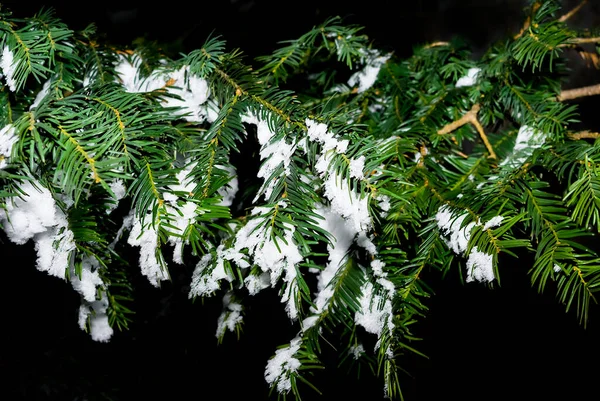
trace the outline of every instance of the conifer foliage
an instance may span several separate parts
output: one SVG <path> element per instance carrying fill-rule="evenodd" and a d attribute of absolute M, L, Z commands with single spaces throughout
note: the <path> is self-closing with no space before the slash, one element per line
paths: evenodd
<path fill-rule="evenodd" d="M 433 293 L 421 277 L 426 270 L 442 276 L 450 270 L 458 270 L 465 281 L 493 287 L 501 284 L 502 265 L 526 251 L 536 257 L 529 269 L 532 286 L 543 292 L 551 281 L 559 301 L 585 324 L 600 281 L 600 259 L 591 245 L 600 231 L 600 150 L 597 132 L 572 130 L 580 116 L 572 98 L 600 93 L 596 86 L 566 91 L 561 89 L 567 74 L 566 53 L 591 44 L 587 56 L 596 61 L 600 31 L 577 32 L 567 24 L 570 13 L 557 1 L 532 1 L 524 13 L 523 30 L 493 45 L 478 59 L 461 40 L 422 44 L 405 60 L 378 48 L 361 27 L 344 24 L 341 18 L 330 18 L 298 38 L 284 42 L 271 54 L 248 61 L 242 50 L 229 48 L 225 37 L 209 36 L 203 46 L 186 54 L 170 54 L 157 44 L 141 39 L 122 49 L 103 41 L 93 24 L 81 31 L 71 30 L 47 8 L 27 19 L 15 18 L 8 9 L 0 9 L 0 127 L 0 225 L 13 244 L 35 243 L 38 270 L 70 283 L 81 296 L 78 325 L 95 341 L 107 342 L 132 321 L 130 272 L 136 268 L 157 288 L 181 265 L 196 266 L 190 281 L 189 298 L 222 297 L 224 310 L 215 325 L 219 342 L 232 331 L 239 334 L 244 315 L 244 300 L 262 291 L 275 291 L 298 334 L 265 361 L 265 381 L 278 396 L 296 398 L 311 385 L 310 375 L 321 367 L 322 348 L 336 342 L 341 361 L 367 365 L 382 378 L 383 393 L 394 400 L 403 397 L 399 382 L 403 353 L 419 353 L 412 327 L 427 316 L 427 299 Z M 240 181 L 238 172 L 257 165 L 253 183 Z M 129 247 L 137 252 L 135 261 L 123 257 Z"/>

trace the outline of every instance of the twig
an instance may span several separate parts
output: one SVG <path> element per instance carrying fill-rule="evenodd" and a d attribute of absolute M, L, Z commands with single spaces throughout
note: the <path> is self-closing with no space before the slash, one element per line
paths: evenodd
<path fill-rule="evenodd" d="M 523 26 L 519 32 L 512 38 L 516 40 L 521 37 L 525 31 L 529 28 L 532 19 L 532 15 L 540 8 L 541 4 L 538 0 L 532 6 L 531 16 L 530 14 L 525 21 Z"/>
<path fill-rule="evenodd" d="M 595 139 L 600 138 L 600 133 L 598 132 L 593 132 L 589 131 L 585 130 L 587 131 L 583 131 L 575 133 L 567 133 L 567 136 L 571 139 L 575 140 L 588 139 Z"/>
<path fill-rule="evenodd" d="M 450 45 L 450 43 L 445 41 L 438 41 L 431 43 L 424 46 L 424 48 L 430 48 L 442 46 L 446 46 Z"/>
<path fill-rule="evenodd" d="M 600 37 L 589 37 L 585 38 L 574 38 L 569 42 L 576 44 L 595 43 L 596 43 L 600 42 Z"/>
<path fill-rule="evenodd" d="M 482 126 L 477 118 L 477 114 L 480 109 L 480 104 L 474 104 L 470 111 L 469 111 L 459 119 L 453 122 L 448 124 L 438 131 L 438 135 L 443 135 L 451 132 L 455 130 L 468 123 L 473 124 L 480 136 L 489 153 L 489 157 L 495 159 L 497 158 L 492 146 L 487 137 Z"/>
<path fill-rule="evenodd" d="M 582 49 L 580 51 L 578 48 L 577 52 L 586 63 L 587 66 L 592 65 L 597 69 L 600 69 L 600 59 L 596 53 L 586 51 Z"/>
<path fill-rule="evenodd" d="M 490 154 L 489 157 L 494 159 L 498 158 L 497 157 L 490 142 L 486 135 L 482 126 L 475 116 L 471 122 L 474 125 L 478 132 L 487 149 Z"/>
<path fill-rule="evenodd" d="M 567 43 L 563 43 L 556 46 L 558 48 L 580 48 L 580 46 L 578 45 L 585 44 L 593 44 L 600 43 L 600 37 L 587 37 L 583 38 L 574 38 L 570 39 Z"/>
<path fill-rule="evenodd" d="M 588 96 L 599 95 L 600 93 L 600 84 L 595 84 L 597 85 L 593 85 L 579 88 L 564 90 L 556 97 L 557 101 L 561 101 L 570 100 L 582 97 Z"/>
<path fill-rule="evenodd" d="M 470 122 L 475 118 L 477 114 L 480 109 L 480 104 L 474 104 L 469 112 L 468 112 L 459 119 L 455 121 L 448 124 L 438 131 L 438 135 L 443 135 L 451 132 Z"/>
<path fill-rule="evenodd" d="M 568 12 L 560 17 L 558 20 L 559 22 L 563 22 L 570 18 L 571 17 L 576 13 L 586 4 L 588 0 L 582 0 L 580 3 Z"/>
<path fill-rule="evenodd" d="M 419 167 L 423 167 L 424 165 L 424 158 L 428 153 L 428 152 L 427 148 L 423 145 L 422 144 L 419 148 L 419 152 L 420 156 L 418 158 L 417 166 Z"/>

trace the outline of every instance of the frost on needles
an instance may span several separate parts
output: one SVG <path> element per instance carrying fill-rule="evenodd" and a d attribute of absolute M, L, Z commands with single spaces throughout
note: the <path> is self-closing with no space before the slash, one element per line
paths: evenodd
<path fill-rule="evenodd" d="M 0 129 L 0 224 L 7 239 L 18 245 L 33 243 L 37 256 L 36 269 L 68 282 L 81 297 L 78 325 L 96 341 L 107 342 L 131 321 L 131 277 L 141 273 L 156 290 L 182 265 L 194 266 L 188 298 L 221 296 L 223 308 L 214 330 L 219 341 L 242 325 L 246 300 L 262 291 L 275 291 L 297 334 L 265 361 L 264 380 L 277 394 L 299 396 L 302 385 L 312 387 L 307 372 L 320 366 L 320 348 L 336 342 L 343 363 L 370 364 L 382 378 L 384 396 L 400 399 L 402 353 L 415 352 L 413 323 L 426 318 L 430 288 L 423 282 L 431 275 L 457 271 L 468 285 L 499 286 L 503 265 L 518 255 L 531 254 L 532 265 L 526 267 L 538 291 L 552 280 L 567 311 L 574 308 L 584 326 L 599 278 L 598 256 L 582 238 L 597 235 L 600 227 L 599 133 L 571 130 L 579 116 L 576 105 L 568 102 L 580 93 L 595 94 L 594 86 L 575 93 L 562 91 L 566 55 L 582 44 L 600 41 L 588 31 L 579 33 L 568 25 L 568 14 L 557 1 L 532 2 L 523 17 L 523 30 L 492 46 L 478 59 L 461 40 L 418 45 L 410 57 L 400 58 L 372 42 L 361 27 L 345 25 L 340 18 L 331 18 L 269 54 L 250 61 L 219 37 L 209 37 L 203 46 L 186 54 L 168 54 L 156 43 L 140 40 L 125 49 L 100 41 L 93 25 L 81 31 L 72 31 L 48 9 L 26 19 L 16 19 L 6 10 L 0 11 L 1 58 Z M 244 185 L 237 175 L 255 146 L 260 163 L 253 185 Z M 120 257 L 134 250 L 133 261 Z M 346 69 L 348 79 L 340 79 L 339 70 Z"/>

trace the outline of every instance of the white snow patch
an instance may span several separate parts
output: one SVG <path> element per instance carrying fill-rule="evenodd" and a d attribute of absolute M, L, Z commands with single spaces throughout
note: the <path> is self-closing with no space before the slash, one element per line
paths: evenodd
<path fill-rule="evenodd" d="M 471 68 L 466 72 L 468 73 L 464 76 L 458 79 L 455 85 L 455 87 L 466 87 L 474 85 L 476 82 L 479 74 L 481 70 L 480 68 Z"/>
<path fill-rule="evenodd" d="M 100 342 L 108 342 L 113 334 L 113 330 L 108 321 L 107 309 L 109 304 L 105 294 L 102 298 L 88 304 L 81 304 L 79 311 L 79 320 L 78 318 L 79 325 L 82 330 L 86 330 L 86 323 L 89 318 L 90 321 L 90 333 L 92 340 Z"/>
<path fill-rule="evenodd" d="M 6 45 L 5 45 L 2 52 L 2 56 L 0 59 L 0 68 L 6 80 L 6 82 L 9 87 L 10 91 L 14 92 L 16 89 L 16 82 L 14 76 L 17 67 L 17 63 L 14 59 L 14 56 L 10 48 Z"/>
<path fill-rule="evenodd" d="M 482 282 L 490 282 L 494 280 L 495 276 L 493 270 L 493 255 L 481 252 L 474 246 L 469 255 L 467 262 L 467 275 L 466 282 L 471 282 L 475 280 Z"/>
<path fill-rule="evenodd" d="M 230 332 L 234 332 L 236 327 L 244 318 L 241 313 L 243 309 L 242 305 L 232 300 L 232 296 L 231 292 L 227 292 L 223 298 L 223 310 L 218 319 L 216 334 L 216 338 L 221 338 L 225 334 L 225 330 L 229 330 Z"/>
<path fill-rule="evenodd" d="M 156 254 L 158 243 L 158 235 L 155 229 L 151 223 L 145 223 L 143 228 L 141 220 L 135 219 L 128 238 L 128 244 L 140 247 L 139 264 L 143 275 L 147 277 L 149 281 L 153 286 L 158 287 L 160 282 L 169 279 L 168 273 L 157 258 Z"/>
<path fill-rule="evenodd" d="M 10 160 L 12 153 L 13 146 L 18 142 L 19 138 L 15 133 L 15 128 L 12 124 L 8 124 L 0 130 L 0 170 L 6 168 Z"/>
<path fill-rule="evenodd" d="M 265 371 L 265 378 L 268 384 L 272 385 L 276 383 L 276 388 L 279 393 L 287 393 L 291 388 L 290 374 L 297 372 L 301 365 L 300 361 L 293 356 L 299 351 L 301 344 L 301 339 L 296 337 L 285 347 L 278 349 L 273 357 L 268 362 Z"/>
<path fill-rule="evenodd" d="M 391 54 L 381 56 L 378 51 L 372 50 L 365 50 L 365 64 L 363 69 L 352 74 L 347 83 L 351 87 L 357 86 L 358 93 L 362 93 L 371 88 L 376 81 L 378 75 L 381 68 L 391 56 Z"/>

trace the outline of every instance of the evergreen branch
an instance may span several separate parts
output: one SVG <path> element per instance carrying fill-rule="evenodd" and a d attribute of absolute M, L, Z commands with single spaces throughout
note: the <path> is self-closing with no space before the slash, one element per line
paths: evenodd
<path fill-rule="evenodd" d="M 596 167 L 591 163 L 586 155 L 583 166 L 579 169 L 579 179 L 570 185 L 568 191 L 564 197 L 567 206 L 574 206 L 572 213 L 572 219 L 581 225 L 588 226 L 591 224 L 596 225 L 597 230 L 600 231 L 600 180 L 597 175 Z"/>
<path fill-rule="evenodd" d="M 192 51 L 181 60 L 182 64 L 190 66 L 190 72 L 195 75 L 202 77 L 207 77 L 221 65 L 223 57 L 225 53 L 225 48 L 226 42 L 218 37 L 209 37 L 200 49 Z"/>
<path fill-rule="evenodd" d="M 561 275 L 558 281 L 559 301 L 566 305 L 566 310 L 569 311 L 576 299 L 577 311 L 580 321 L 584 328 L 587 327 L 589 306 L 591 301 L 597 302 L 592 288 L 589 281 L 597 281 L 598 274 L 600 270 L 596 260 L 580 260 L 578 265 L 569 265 L 570 269 L 566 270 L 569 274 L 565 274 Z M 587 280 L 588 276 L 591 280 Z"/>
<path fill-rule="evenodd" d="M 170 216 L 165 206 L 165 200 L 162 193 L 169 191 L 165 189 L 179 184 L 175 177 L 176 171 L 173 167 L 170 160 L 166 160 L 162 161 L 145 158 L 143 163 L 138 166 L 137 176 L 131 185 L 129 192 L 132 196 L 132 202 L 135 208 L 137 218 L 143 222 L 148 212 L 152 211 L 152 226 L 158 221 L 159 215 Z"/>
<path fill-rule="evenodd" d="M 285 122 L 289 124 L 295 125 L 305 130 L 307 129 L 304 123 L 298 121 L 294 121 L 291 116 L 271 102 L 260 96 L 248 92 L 223 70 L 219 68 L 215 68 L 215 72 L 226 82 L 235 89 L 235 96 L 250 96 L 250 98 L 262 106 L 267 110 L 278 116 Z"/>
<path fill-rule="evenodd" d="M 94 97 L 92 100 L 104 106 L 110 110 L 114 115 L 117 122 L 118 127 L 120 134 L 123 152 L 129 159 L 129 152 L 127 146 L 125 134 L 125 126 L 121 117 L 121 112 L 113 106 L 100 98 Z"/>
<path fill-rule="evenodd" d="M 235 148 L 236 143 L 240 141 L 239 135 L 244 129 L 241 123 L 238 112 L 244 108 L 237 102 L 241 95 L 237 91 L 232 99 L 225 104 L 221 109 L 217 118 L 210 128 L 202 138 L 203 143 L 190 151 L 190 155 L 200 154 L 200 158 L 198 162 L 191 172 L 190 177 L 195 178 L 197 184 L 194 197 L 196 199 L 205 199 L 212 195 L 215 191 L 214 184 L 220 182 L 217 180 L 213 180 L 213 174 L 217 163 L 228 164 L 227 157 L 228 150 Z M 218 173 L 217 179 L 223 174 Z M 219 150 L 222 146 L 225 150 Z"/>
<path fill-rule="evenodd" d="M 337 60 L 344 62 L 352 70 L 353 63 L 362 58 L 364 50 L 368 47 L 366 35 L 358 35 L 362 27 L 337 25 L 340 20 L 339 16 L 327 19 L 323 24 L 314 28 L 297 39 L 280 42 L 287 45 L 277 50 L 270 55 L 258 57 L 257 61 L 265 63 L 258 72 L 262 74 L 268 74 L 265 79 L 270 80 L 274 78 L 276 82 L 280 80 L 285 82 L 292 73 L 297 73 L 300 68 L 310 62 L 310 55 L 313 59 L 324 50 L 328 52 L 326 58 L 334 54 L 337 56 Z M 318 38 L 322 38 L 322 42 L 317 42 Z"/>
<path fill-rule="evenodd" d="M 318 310 L 314 310 L 315 314 L 310 317 L 310 327 L 305 327 L 303 335 L 308 335 L 310 339 L 312 335 L 308 333 L 316 332 L 327 322 L 335 324 L 341 323 L 345 320 L 354 320 L 353 313 L 359 310 L 358 297 L 361 291 L 360 289 L 365 279 L 363 275 L 353 259 L 349 256 L 341 265 L 337 270 L 325 289 L 329 291 L 331 295 L 327 299 L 325 304 Z M 312 346 L 316 349 L 321 349 L 316 343 Z"/>
<path fill-rule="evenodd" d="M 158 203 L 159 207 L 163 205 L 164 201 L 158 191 L 156 182 L 155 182 L 150 164 L 146 162 L 145 166 L 144 166 L 147 174 L 148 180 L 152 194 L 154 195 L 154 197 Z"/>
<path fill-rule="evenodd" d="M 59 132 L 67 138 L 68 142 L 74 146 L 74 151 L 78 153 L 83 157 L 90 167 L 92 173 L 92 177 L 95 183 L 99 183 L 103 181 L 97 171 L 96 164 L 96 160 L 92 157 L 85 150 L 78 141 L 61 126 L 57 126 Z"/>
<path fill-rule="evenodd" d="M 97 289 L 96 298 L 109 306 L 88 321 L 92 337 L 94 317 L 124 330 L 130 322 L 133 284 L 115 246 L 123 231 L 130 230 L 129 245 L 141 245 L 140 265 L 153 284 L 167 278 L 164 246 L 176 245 L 173 261 L 183 263 L 182 249 L 190 244 L 192 258 L 200 258 L 192 279 L 191 297 L 237 288 L 252 293 L 275 286 L 293 324 L 300 324 L 301 335 L 286 348 L 287 368 L 267 382 L 285 398 L 287 391 L 300 398 L 299 383 L 311 384 L 304 373 L 320 367 L 321 346 L 331 335 L 350 336 L 349 351 L 364 333 L 377 333 L 377 374 L 383 375 L 387 396 L 402 398 L 399 357 L 405 351 L 423 355 L 412 346 L 411 326 L 427 315 L 426 300 L 432 293 L 424 272 L 446 274 L 460 257 L 466 260 L 468 279 L 500 284 L 498 260 L 504 253 L 515 257 L 516 247 L 535 257 L 529 272 L 532 284 L 543 292 L 551 279 L 558 287 L 558 301 L 577 309 L 584 325 L 600 281 L 600 270 L 593 240 L 600 229 L 599 133 L 591 130 L 575 131 L 577 105 L 566 101 L 600 93 L 596 86 L 561 90 L 568 55 L 562 49 L 575 49 L 587 62 L 596 63 L 597 55 L 582 50 L 585 43 L 599 43 L 597 31 L 576 31 L 565 24 L 587 1 L 560 16 L 559 1 L 532 1 L 520 33 L 491 47 L 478 62 L 464 41 L 435 42 L 416 47 L 412 56 L 401 61 L 381 57 L 357 27 L 345 27 L 331 19 L 265 57 L 258 71 L 243 62 L 241 50 L 227 52 L 225 40 L 210 37 L 201 48 L 171 60 L 157 44 L 135 40 L 135 50 L 122 50 L 97 42 L 93 26 L 75 34 L 48 13 L 27 20 L 13 20 L 3 13 L 0 26 L 4 88 L 0 93 L 0 119 L 7 125 L 0 130 L 0 223 L 8 235 L 18 236 L 21 206 L 32 199 L 18 196 L 22 180 L 36 177 L 51 194 L 39 193 L 64 209 L 76 245 L 68 260 L 81 281 L 88 257 L 97 260 L 102 283 Z M 220 329 L 241 332 L 241 310 L 224 307 Z M 112 224 L 115 206 L 133 208 L 118 231 Z M 366 67 L 344 82 L 337 83 L 340 65 Z M 247 179 L 244 169 L 259 163 L 257 176 Z M 308 275 L 320 271 L 314 294 Z M 201 99 L 191 106 L 186 95 L 196 92 Z M 359 356 L 376 374 L 371 356 Z M 452 222 L 461 222 L 457 233 L 447 231 Z M 295 91 L 272 84 L 288 83 Z M 240 183 L 240 195 L 232 193 Z"/>
<path fill-rule="evenodd" d="M 39 12 L 34 18 L 25 21 L 25 26 L 15 30 L 12 26 L 16 26 L 13 21 L 0 20 L 0 30 L 9 33 L 9 40 L 3 38 L 5 49 L 10 54 L 6 54 L 12 65 L 8 66 L 10 70 L 6 79 L 12 91 L 21 91 L 29 76 L 33 75 L 38 82 L 53 72 L 51 68 L 54 64 L 55 58 L 55 50 L 61 50 L 67 53 L 71 50 L 60 42 L 70 39 L 72 33 L 59 20 L 52 18 L 52 10 Z"/>
<path fill-rule="evenodd" d="M 92 36 L 95 32 L 95 28 L 91 26 L 79 34 L 84 38 L 77 39 L 77 43 L 83 48 L 81 57 L 83 61 L 83 65 L 88 79 L 92 82 L 97 82 L 100 84 L 106 84 L 114 81 L 116 74 L 114 70 L 114 66 L 117 61 L 118 53 L 114 53 L 92 38 Z"/>

